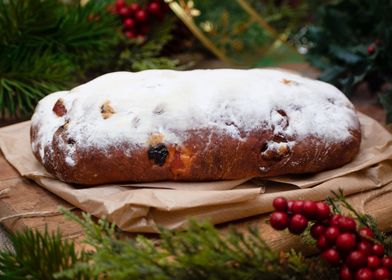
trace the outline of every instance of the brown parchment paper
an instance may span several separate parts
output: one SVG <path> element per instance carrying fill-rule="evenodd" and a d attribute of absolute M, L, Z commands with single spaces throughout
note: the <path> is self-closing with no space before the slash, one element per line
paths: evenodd
<path fill-rule="evenodd" d="M 125 231 L 134 232 L 156 232 L 158 224 L 173 229 L 182 228 L 189 217 L 207 219 L 216 224 L 231 221 L 264 213 L 271 211 L 271 203 L 274 197 L 282 195 L 292 199 L 307 199 L 320 200 L 325 198 L 333 190 L 343 189 L 346 195 L 352 194 L 382 187 L 392 182 L 392 137 L 379 123 L 363 114 L 359 114 L 363 136 L 359 154 L 352 162 L 340 168 L 305 176 L 288 176 L 263 179 L 258 178 L 229 181 L 183 183 L 179 182 L 169 182 L 105 185 L 86 188 L 82 188 L 62 182 L 47 173 L 41 164 L 36 160 L 31 151 L 29 134 L 30 122 L 25 122 L 0 129 L 0 147 L 5 157 L 19 172 L 23 176 L 33 180 L 39 185 L 77 207 L 98 217 L 105 217 Z"/>

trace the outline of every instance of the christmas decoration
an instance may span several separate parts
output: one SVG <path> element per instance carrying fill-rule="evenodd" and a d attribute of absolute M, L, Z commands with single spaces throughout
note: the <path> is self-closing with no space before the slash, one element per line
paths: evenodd
<path fill-rule="evenodd" d="M 321 250 L 321 256 L 305 257 L 293 250 L 287 253 L 275 252 L 268 247 L 261 237 L 258 228 L 250 226 L 247 232 L 239 232 L 234 229 L 221 232 L 208 223 L 190 221 L 186 231 L 176 232 L 160 229 L 159 238 L 149 239 L 140 235 L 130 238 L 120 237 L 114 226 L 103 220 L 94 223 L 89 214 L 84 214 L 82 219 L 64 210 L 66 216 L 78 222 L 84 229 L 86 238 L 85 242 L 95 250 L 76 253 L 73 244 L 62 239 L 59 233 L 51 234 L 28 230 L 11 236 L 15 251 L 0 251 L 0 278 L 5 279 L 140 279 L 316 279 L 322 280 L 353 279 L 390 279 L 392 264 L 392 239 L 378 230 L 374 221 L 370 216 L 358 213 L 347 202 L 342 194 L 338 193 L 327 199 L 329 206 L 323 202 L 314 202 L 319 205 L 318 209 L 325 209 L 325 204 L 331 211 L 327 218 L 316 216 L 317 210 L 310 214 L 313 218 L 308 218 L 308 228 L 300 235 L 305 239 L 317 239 L 317 245 L 324 237 L 325 245 Z M 309 214 L 292 214 L 289 206 L 295 202 L 280 198 L 274 201 L 275 212 L 271 214 L 271 219 L 277 212 L 286 214 L 291 223 L 295 217 L 307 218 Z M 338 227 L 339 234 L 334 243 L 325 239 L 326 233 L 329 227 Z M 357 226 L 354 232 L 346 226 L 345 218 L 354 218 Z M 353 216 L 341 213 L 342 206 Z M 309 205 L 313 203 L 302 202 L 296 205 Z M 337 246 L 338 238 L 342 244 Z M 340 220 L 344 221 L 340 229 Z M 284 226 L 289 227 L 289 222 Z"/>
<path fill-rule="evenodd" d="M 302 58 L 287 40 L 292 31 L 297 30 L 299 23 L 295 21 L 300 18 L 301 23 L 309 8 L 305 1 L 297 11 L 290 10 L 290 5 L 282 2 L 278 5 L 272 1 L 243 0 L 222 2 L 217 5 L 216 1 L 194 0 L 168 0 L 168 5 L 177 16 L 189 29 L 202 44 L 220 59 L 229 64 L 251 66 L 265 66 L 278 63 L 282 61 L 289 62 L 296 62 L 303 61 Z"/>
<path fill-rule="evenodd" d="M 278 197 L 272 202 L 275 210 L 270 217 L 270 223 L 273 228 L 277 230 L 283 230 L 287 228 L 292 234 L 302 234 L 308 226 L 309 227 L 310 236 L 316 241 L 317 246 L 321 252 L 321 257 L 329 264 L 335 266 L 340 266 L 340 279 L 391 279 L 391 267 L 389 263 L 392 260 L 390 256 L 385 255 L 385 248 L 376 237 L 376 234 L 370 229 L 368 224 L 364 223 L 364 219 L 358 220 L 361 224 L 360 228 L 352 217 L 342 215 L 339 213 L 332 214 L 328 205 L 323 202 L 304 201 L 300 200 L 292 201 L 288 201 L 282 197 Z M 290 203 L 292 207 L 285 207 Z M 354 212 L 357 216 L 361 216 L 358 213 Z M 308 225 L 308 220 L 312 225 Z"/>
<path fill-rule="evenodd" d="M 379 0 L 340 0 L 336 1 L 329 1 L 323 5 L 319 5 L 314 16 L 315 21 L 307 30 L 302 40 L 308 51 L 306 55 L 307 60 L 314 66 L 322 70 L 320 79 L 331 83 L 342 89 L 348 96 L 352 95 L 359 84 L 366 83 L 372 93 L 377 94 L 387 114 L 387 121 L 392 122 L 392 55 L 390 51 L 392 47 L 392 6 L 389 1 Z"/>
<path fill-rule="evenodd" d="M 124 0 L 117 0 L 114 5 L 112 4 L 108 6 L 107 10 L 112 13 L 117 15 L 119 19 L 123 26 L 123 32 L 128 39 L 132 39 L 139 38 L 143 42 L 146 38 L 153 25 L 163 21 L 168 10 L 169 9 L 166 3 L 162 0 L 153 0 L 146 3 L 145 7 L 143 7 L 138 3 L 133 2 L 129 4 Z"/>

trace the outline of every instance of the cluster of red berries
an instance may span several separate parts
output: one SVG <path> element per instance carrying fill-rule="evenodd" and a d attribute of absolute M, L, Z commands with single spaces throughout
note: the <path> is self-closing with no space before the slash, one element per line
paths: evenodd
<path fill-rule="evenodd" d="M 124 0 L 116 0 L 115 4 L 108 7 L 108 10 L 112 13 L 117 15 L 121 19 L 123 28 L 122 30 L 124 34 L 127 38 L 132 39 L 139 38 L 144 39 L 149 31 L 154 21 L 162 21 L 164 18 L 169 8 L 167 4 L 162 0 L 150 0 L 144 8 L 138 3 L 134 2 L 129 4 Z"/>
<path fill-rule="evenodd" d="M 340 266 L 340 279 L 345 280 L 355 279 L 358 280 L 372 280 L 391 279 L 392 262 L 392 258 L 385 255 L 383 245 L 375 241 L 374 234 L 371 229 L 365 227 L 357 229 L 356 221 L 350 217 L 337 214 L 332 214 L 329 206 L 325 202 L 320 202 L 297 200 L 287 200 L 281 196 L 273 200 L 273 206 L 275 210 L 270 217 L 270 223 L 273 228 L 277 230 L 283 230 L 287 228 L 292 234 L 299 234 L 303 233 L 311 221 L 310 234 L 316 241 L 317 246 L 322 252 L 322 258 L 331 264 Z"/>

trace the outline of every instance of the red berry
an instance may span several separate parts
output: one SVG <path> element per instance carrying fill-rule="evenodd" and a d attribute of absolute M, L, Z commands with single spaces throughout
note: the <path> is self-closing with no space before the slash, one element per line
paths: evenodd
<path fill-rule="evenodd" d="M 338 214 L 335 214 L 331 216 L 329 220 L 330 225 L 333 226 L 339 226 L 339 220 L 342 216 Z"/>
<path fill-rule="evenodd" d="M 367 259 L 364 253 L 360 251 L 352 251 L 348 256 L 346 260 L 346 264 L 350 267 L 354 269 L 358 269 L 361 267 L 365 266 L 367 262 Z"/>
<path fill-rule="evenodd" d="M 133 28 L 135 24 L 133 19 L 129 18 L 126 18 L 123 23 L 124 27 L 127 29 Z"/>
<path fill-rule="evenodd" d="M 283 197 L 278 197 L 273 200 L 273 206 L 276 211 L 287 211 L 288 205 L 287 199 Z M 152 2 L 151 4 L 153 4 Z"/>
<path fill-rule="evenodd" d="M 356 239 L 354 234 L 350 233 L 343 233 L 339 235 L 336 240 L 336 246 L 339 251 L 344 252 L 348 252 L 353 250 L 356 246 Z"/>
<path fill-rule="evenodd" d="M 379 268 L 374 271 L 374 279 L 377 280 L 386 280 L 390 279 L 390 275 L 391 276 L 389 271 L 385 268 Z"/>
<path fill-rule="evenodd" d="M 331 248 L 327 250 L 322 254 L 323 259 L 324 259 L 329 263 L 333 265 L 337 265 L 340 261 L 340 256 L 339 252 L 335 249 L 333 248 Z"/>
<path fill-rule="evenodd" d="M 115 7 L 117 12 L 122 8 L 126 6 L 125 0 L 117 0 L 115 3 Z"/>
<path fill-rule="evenodd" d="M 317 209 L 316 202 L 308 200 L 305 200 L 303 206 L 303 213 L 308 219 L 312 219 L 316 218 L 317 213 Z"/>
<path fill-rule="evenodd" d="M 136 12 L 137 12 L 142 9 L 140 5 L 137 3 L 133 3 L 129 5 L 129 10 L 131 13 L 136 14 Z"/>
<path fill-rule="evenodd" d="M 123 17 L 125 17 L 129 15 L 130 13 L 129 14 L 129 9 L 127 7 L 123 7 L 119 9 L 118 14 Z"/>
<path fill-rule="evenodd" d="M 343 280 L 352 280 L 353 278 L 353 274 L 347 266 L 343 265 L 341 268 L 340 273 L 340 279 Z"/>
<path fill-rule="evenodd" d="M 160 14 L 161 10 L 161 9 L 160 5 L 156 2 L 152 2 L 148 4 L 147 9 L 148 12 L 155 15 Z"/>
<path fill-rule="evenodd" d="M 368 256 L 367 259 L 367 267 L 373 270 L 381 266 L 381 261 L 379 257 L 375 256 Z"/>
<path fill-rule="evenodd" d="M 330 209 L 328 205 L 326 203 L 322 202 L 317 202 L 316 205 L 317 208 L 316 213 L 316 217 L 318 221 L 322 221 L 326 219 L 330 216 Z"/>
<path fill-rule="evenodd" d="M 372 247 L 372 253 L 377 256 L 382 257 L 383 257 L 384 253 L 384 246 L 380 244 L 374 244 Z"/>
<path fill-rule="evenodd" d="M 350 217 L 342 216 L 339 220 L 339 229 L 343 232 L 355 232 L 356 230 L 356 224 L 355 220 Z"/>
<path fill-rule="evenodd" d="M 361 251 L 366 255 L 370 255 L 372 252 L 372 244 L 368 241 L 362 241 L 358 243 L 357 250 Z"/>
<path fill-rule="evenodd" d="M 367 227 L 359 229 L 358 234 L 359 232 L 360 237 L 365 240 L 371 239 L 375 237 L 374 234 L 370 228 Z"/>
<path fill-rule="evenodd" d="M 388 256 L 385 256 L 382 260 L 382 266 L 390 270 L 392 270 L 392 258 Z"/>
<path fill-rule="evenodd" d="M 299 214 L 295 214 L 291 219 L 290 223 L 289 224 L 289 231 L 294 234 L 301 234 L 306 228 L 308 224 L 308 222 L 306 218 L 303 215 Z"/>
<path fill-rule="evenodd" d="M 325 234 L 324 234 L 328 242 L 333 243 L 334 243 L 337 238 L 340 234 L 339 228 L 335 226 L 331 226 L 326 229 Z"/>
<path fill-rule="evenodd" d="M 372 44 L 369 45 L 367 49 L 368 54 L 371 55 L 375 53 L 376 49 L 376 45 L 372 43 Z"/>
<path fill-rule="evenodd" d="M 288 210 L 287 208 L 288 212 L 292 213 L 292 209 L 294 202 L 294 200 L 288 200 Z"/>
<path fill-rule="evenodd" d="M 329 248 L 330 247 L 330 243 L 328 243 L 328 242 L 324 235 L 323 235 L 319 237 L 316 244 L 318 248 L 322 251 L 323 251 Z"/>
<path fill-rule="evenodd" d="M 373 273 L 370 269 L 366 268 L 362 268 L 358 270 L 355 276 L 355 280 L 373 280 Z"/>
<path fill-rule="evenodd" d="M 321 224 L 316 224 L 318 223 L 314 224 L 310 229 L 310 232 L 311 236 L 315 239 L 317 239 L 322 235 L 325 233 L 326 227 Z"/>
<path fill-rule="evenodd" d="M 147 14 L 144 10 L 140 10 L 135 13 L 135 17 L 136 21 L 141 22 L 143 22 L 147 20 Z"/>
<path fill-rule="evenodd" d="M 289 218 L 288 214 L 284 212 L 278 211 L 279 212 L 274 212 L 271 214 L 269 222 L 272 227 L 277 230 L 282 230 L 286 229 L 289 224 Z"/>
<path fill-rule="evenodd" d="M 302 200 L 295 200 L 293 203 L 292 210 L 291 208 L 292 212 L 292 213 L 297 214 L 301 214 L 303 213 L 303 209 L 304 201 Z"/>
<path fill-rule="evenodd" d="M 130 31 L 126 31 L 125 34 L 128 39 L 132 39 L 136 38 L 136 34 L 134 32 Z"/>

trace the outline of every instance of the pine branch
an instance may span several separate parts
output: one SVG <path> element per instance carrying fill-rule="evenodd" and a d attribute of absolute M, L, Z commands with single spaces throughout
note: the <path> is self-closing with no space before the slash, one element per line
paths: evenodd
<path fill-rule="evenodd" d="M 368 214 L 364 214 L 360 213 L 347 201 L 345 197 L 342 189 L 338 189 L 340 190 L 337 192 L 332 191 L 333 197 L 328 197 L 327 202 L 333 207 L 334 211 L 342 206 L 350 212 L 363 227 L 368 227 L 372 230 L 375 235 L 375 239 L 380 242 L 381 242 L 385 245 L 387 245 L 385 241 L 386 236 L 378 229 L 377 224 L 374 218 Z M 341 213 L 341 211 L 337 211 L 336 213 Z"/>
<path fill-rule="evenodd" d="M 111 279 L 249 279 L 313 279 L 317 275 L 317 279 L 337 279 L 337 272 L 326 265 L 315 259 L 307 260 L 296 252 L 282 253 L 272 251 L 261 238 L 257 228 L 250 227 L 248 232 L 244 234 L 232 229 L 227 234 L 222 234 L 210 224 L 190 221 L 188 229 L 183 232 L 174 232 L 160 228 L 160 237 L 157 242 L 139 235 L 136 239 L 122 240 L 114 237 L 113 227 L 109 227 L 108 222 L 101 222 L 97 226 L 90 217 L 85 215 L 83 220 L 67 212 L 68 217 L 80 223 L 86 231 L 86 241 L 90 244 L 98 244 L 97 251 L 92 257 L 92 262 L 77 264 L 72 268 L 60 274 L 72 278 L 73 273 L 79 273 L 89 265 L 95 276 L 99 277 L 103 275 Z M 320 271 L 325 272 L 326 277 L 320 275 Z"/>
<path fill-rule="evenodd" d="M 74 244 L 68 241 L 63 241 L 59 232 L 55 233 L 49 234 L 47 230 L 43 233 L 36 231 L 27 230 L 27 231 L 13 235 L 11 239 L 15 252 L 7 251 L 0 251 L 0 278 L 5 279 L 31 279 L 50 280 L 54 279 L 54 273 L 68 269 L 74 265 L 79 261 L 86 262 L 88 259 L 86 253 L 81 253 L 79 257 L 75 251 Z M 72 279 L 89 279 L 89 271 L 87 267 L 82 273 L 75 273 Z M 57 279 L 65 279 L 61 277 Z"/>
<path fill-rule="evenodd" d="M 114 30 L 114 16 L 102 16 L 98 22 L 88 22 L 88 16 L 93 13 L 102 13 L 102 7 L 109 1 L 103 0 L 91 1 L 83 7 L 78 4 L 65 4 L 61 1 L 53 0 L 20 0 L 10 1 L 0 0 L 0 116 L 11 115 L 24 116 L 32 112 L 38 100 L 48 93 L 76 85 L 77 81 L 83 78 L 88 69 L 102 64 L 105 59 L 116 44 L 118 39 Z"/>

